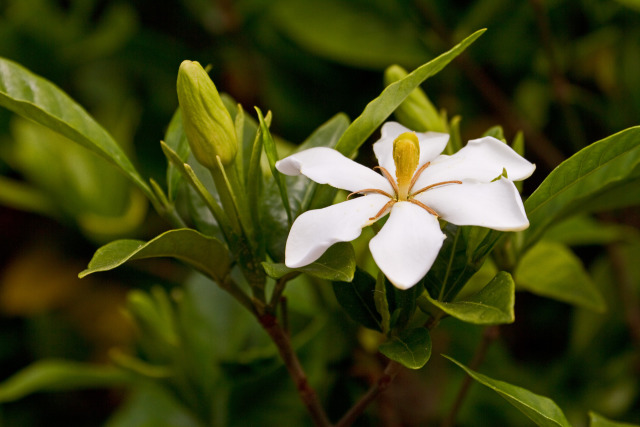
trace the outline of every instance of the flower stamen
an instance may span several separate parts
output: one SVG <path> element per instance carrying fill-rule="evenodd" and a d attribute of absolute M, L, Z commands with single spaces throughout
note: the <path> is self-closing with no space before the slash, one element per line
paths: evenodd
<path fill-rule="evenodd" d="M 374 222 L 382 216 L 386 211 L 388 209 L 394 204 L 396 203 L 396 199 L 391 199 L 385 204 L 375 216 L 369 218 L 369 221 L 373 221 Z"/>
<path fill-rule="evenodd" d="M 432 184 L 417 191 L 412 193 L 411 196 L 413 197 L 421 193 L 429 190 L 435 187 L 448 184 L 462 184 L 462 181 L 454 180 L 450 181 L 446 181 L 433 184 Z"/>
<path fill-rule="evenodd" d="M 349 194 L 346 198 L 348 200 L 354 195 L 364 193 L 375 193 L 383 195 L 391 199 L 395 198 L 394 197 L 384 191 L 379 189 L 372 188 L 370 189 L 365 189 L 353 192 Z"/>
<path fill-rule="evenodd" d="M 394 190 L 395 194 L 398 195 L 399 193 L 399 189 L 395 179 L 391 176 L 391 175 L 384 167 L 380 166 L 376 166 L 372 169 L 379 169 L 382 173 L 387 179 Z"/>
<path fill-rule="evenodd" d="M 431 208 L 426 205 L 415 199 L 409 199 L 408 201 L 411 203 L 415 204 L 420 207 L 424 209 L 431 214 L 438 218 L 440 217 L 438 213 Z"/>
<path fill-rule="evenodd" d="M 413 176 L 409 186 L 409 190 L 410 192 L 419 177 L 424 170 L 429 166 L 431 162 L 427 162 L 419 168 L 415 173 Z"/>

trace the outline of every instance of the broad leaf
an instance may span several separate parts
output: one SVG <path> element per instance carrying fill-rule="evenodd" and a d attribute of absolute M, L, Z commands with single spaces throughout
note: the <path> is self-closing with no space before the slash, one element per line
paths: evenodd
<path fill-rule="evenodd" d="M 63 135 L 77 143 L 100 155 L 120 168 L 152 201 L 157 200 L 149 187 L 136 170 L 124 152 L 110 135 L 79 105 L 54 84 L 32 73 L 14 62 L 0 58 L 0 105 L 26 118 L 41 124 Z"/>
<path fill-rule="evenodd" d="M 447 237 L 444 241 L 441 250 L 432 267 L 425 277 L 424 282 L 430 295 L 435 299 L 445 302 L 453 300 L 467 282 L 482 266 L 486 257 L 491 251 L 502 234 L 501 232 L 480 227 L 459 227 L 448 223 L 443 230 Z"/>
<path fill-rule="evenodd" d="M 16 400 L 35 392 L 46 391 L 55 391 L 118 386 L 130 383 L 133 378 L 123 370 L 109 366 L 93 365 L 75 362 L 56 360 L 48 360 L 34 363 L 14 375 L 0 384 L 0 402 L 8 402 Z"/>
<path fill-rule="evenodd" d="M 470 377 L 489 388 L 495 391 L 528 417 L 537 425 L 543 427 L 571 427 L 562 411 L 551 399 L 531 392 L 525 389 L 502 381 L 496 380 L 476 372 L 472 370 L 450 357 L 443 355 L 446 358 L 453 362 L 465 371 Z"/>
<path fill-rule="evenodd" d="M 491 325 L 496 324 L 512 323 L 515 319 L 514 314 L 515 292 L 515 284 L 510 274 L 506 272 L 500 272 L 479 292 L 462 300 L 458 300 L 453 302 L 443 302 L 433 299 L 427 294 L 425 295 L 432 304 L 451 316 L 463 321 L 475 324 Z"/>
<path fill-rule="evenodd" d="M 619 422 L 612 421 L 590 410 L 589 415 L 590 422 L 589 426 L 592 427 L 638 427 L 638 424 L 634 424 Z"/>
<path fill-rule="evenodd" d="M 419 30 L 411 22 L 398 17 L 392 20 L 387 14 L 376 13 L 374 4 L 369 7 L 361 7 L 357 3 L 334 0 L 308 0 L 302 1 L 279 1 L 275 10 L 276 23 L 289 37 L 313 53 L 351 66 L 381 69 L 391 63 L 397 63 L 413 66 L 420 64 L 428 54 L 420 40 Z"/>
<path fill-rule="evenodd" d="M 416 69 L 403 79 L 387 86 L 380 95 L 368 104 L 361 115 L 352 123 L 339 140 L 336 149 L 348 157 L 353 155 L 364 142 L 394 111 L 411 93 L 417 87 L 428 78 L 436 74 L 461 53 L 486 30 L 479 30 L 469 36 L 450 50 Z"/>
<path fill-rule="evenodd" d="M 518 287 L 539 295 L 544 296 L 587 308 L 601 313 L 606 310 L 605 301 L 583 266 L 579 258 L 564 245 L 552 242 L 542 241 L 526 252 L 517 265 L 514 275 Z"/>
<path fill-rule="evenodd" d="M 275 263 L 263 262 L 262 264 L 268 276 L 277 279 L 294 272 L 298 272 L 305 273 L 318 278 L 341 282 L 349 282 L 353 279 L 356 267 L 355 258 L 355 252 L 352 245 L 346 242 L 340 242 L 330 247 L 318 260 L 308 265 L 298 268 L 290 268 L 281 263 Z"/>
<path fill-rule="evenodd" d="M 231 265 L 230 255 L 225 245 L 215 238 L 206 236 L 192 229 L 169 230 L 148 242 L 136 240 L 117 240 L 106 245 L 97 250 L 87 268 L 79 274 L 80 278 L 96 272 L 111 270 L 131 260 L 159 257 L 170 257 L 178 259 L 186 263 L 220 283 L 229 272 Z"/>
<path fill-rule="evenodd" d="M 627 179 L 640 164 L 640 127 L 633 127 L 594 143 L 575 154 L 553 170 L 524 204 L 531 224 L 525 235 L 525 248 L 529 247 L 539 239 L 546 228 L 562 218 L 578 212 L 584 213 L 592 210 L 591 200 L 615 190 L 619 186 L 628 184 Z M 622 194 L 616 201 L 616 207 L 624 206 L 624 202 L 633 200 Z M 602 209 L 607 207 L 600 203 L 598 208 Z"/>
<path fill-rule="evenodd" d="M 336 297 L 339 303 L 350 317 L 355 321 L 370 329 L 381 331 L 381 318 L 377 311 L 374 299 L 376 280 L 367 273 L 357 268 L 356 269 L 353 280 L 349 283 L 339 282 L 333 282 L 333 289 Z"/>
<path fill-rule="evenodd" d="M 604 245 L 619 242 L 623 242 L 629 239 L 640 235 L 640 231 L 633 227 L 614 223 L 600 222 L 586 215 L 580 215 L 571 217 L 547 229 L 544 235 L 544 239 L 564 244 L 568 246 L 593 245 Z"/>
<path fill-rule="evenodd" d="M 398 362 L 410 369 L 420 369 L 427 363 L 431 355 L 432 347 L 429 331 L 425 328 L 421 327 L 419 328 L 405 330 L 398 335 L 391 338 L 379 346 L 379 351 L 390 359 Z"/>

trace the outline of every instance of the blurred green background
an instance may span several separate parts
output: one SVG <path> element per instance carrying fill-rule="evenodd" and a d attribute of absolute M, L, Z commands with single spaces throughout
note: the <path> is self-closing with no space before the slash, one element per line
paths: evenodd
<path fill-rule="evenodd" d="M 179 63 L 186 58 L 211 65 L 211 75 L 219 90 L 228 93 L 252 114 L 254 105 L 273 112 L 272 132 L 296 144 L 340 110 L 353 119 L 383 89 L 382 74 L 387 65 L 398 64 L 410 70 L 443 52 L 470 33 L 485 26 L 489 30 L 464 55 L 422 86 L 435 104 L 451 116 L 462 115 L 463 139 L 477 138 L 492 125 L 503 125 L 508 141 L 520 130 L 525 134 L 527 157 L 538 165 L 535 175 L 525 182 L 524 195 L 530 193 L 558 163 L 585 146 L 640 122 L 640 1 L 632 0 L 429 1 L 425 0 L 131 0 L 0 0 L 0 54 L 54 82 L 94 115 L 134 157 L 142 174 L 162 182 L 166 164 L 159 145 L 177 104 L 175 81 Z M 38 359 L 51 358 L 106 362 L 113 347 L 132 348 L 136 332 L 122 308 L 127 290 L 179 284 L 187 274 L 173 262 L 149 262 L 81 281 L 76 278 L 98 245 L 119 237 L 149 238 L 166 227 L 124 179 L 107 165 L 63 139 L 2 109 L 0 113 L 0 328 L 0 380 Z M 525 293 L 517 294 L 516 323 L 502 328 L 502 339 L 492 347 L 482 371 L 553 397 L 576 425 L 586 425 L 586 411 L 591 409 L 616 419 L 640 422 L 639 349 L 638 310 L 640 240 L 637 234 L 640 218 L 637 206 L 601 215 L 596 220 L 618 227 L 604 239 L 571 245 L 607 298 L 610 311 L 600 315 Z M 0 406 L 0 426 L 79 425 L 102 425 L 126 399 L 124 390 L 95 390 L 36 395 Z M 401 405 L 404 425 L 426 425 L 446 413 L 461 376 L 436 356 L 423 371 L 403 373 L 384 399 L 390 407 Z M 366 351 L 365 339 L 343 346 L 332 359 L 337 373 L 327 400 L 337 414 L 348 407 L 342 396 L 358 395 L 381 361 Z M 459 418 L 461 425 L 525 425 L 521 416 L 476 385 Z M 468 362 L 483 330 L 451 321 L 434 333 L 434 355 L 445 352 Z M 392 422 L 376 411 L 357 425 L 377 425 L 375 419 Z M 295 400 L 282 419 L 300 417 Z M 364 365 L 364 373 L 351 368 Z"/>

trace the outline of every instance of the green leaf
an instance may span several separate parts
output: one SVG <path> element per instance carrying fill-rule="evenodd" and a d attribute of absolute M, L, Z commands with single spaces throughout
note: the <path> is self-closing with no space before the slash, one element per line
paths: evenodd
<path fill-rule="evenodd" d="M 525 389 L 502 381 L 496 380 L 476 372 L 472 370 L 448 356 L 442 355 L 463 369 L 470 377 L 489 388 L 495 391 L 528 417 L 537 425 L 543 427 L 571 427 L 564 414 L 560 408 L 549 398 L 535 394 Z"/>
<path fill-rule="evenodd" d="M 275 182 L 279 190 L 282 202 L 290 225 L 294 222 L 293 221 L 287 188 L 284 176 L 276 169 L 275 164 L 279 160 L 274 140 L 265 121 L 261 111 L 256 107 L 261 129 L 264 149 L 268 160 L 270 169 Z"/>
<path fill-rule="evenodd" d="M 8 402 L 17 400 L 35 392 L 46 391 L 56 391 L 117 386 L 127 384 L 132 381 L 132 377 L 120 369 L 108 366 L 93 365 L 82 363 L 58 360 L 38 361 L 20 371 L 0 384 L 0 402 Z"/>
<path fill-rule="evenodd" d="M 171 257 L 181 260 L 220 283 L 230 271 L 231 265 L 230 255 L 224 244 L 215 238 L 206 236 L 192 229 L 169 230 L 148 242 L 136 240 L 117 240 L 106 245 L 97 250 L 87 268 L 79 274 L 80 278 L 96 272 L 111 270 L 131 260 L 159 257 Z"/>
<path fill-rule="evenodd" d="M 638 424 L 634 424 L 619 422 L 612 421 L 590 410 L 589 415 L 590 422 L 589 426 L 592 427 L 638 427 Z"/>
<path fill-rule="evenodd" d="M 541 241 L 526 252 L 517 265 L 514 275 L 517 286 L 536 294 L 583 307 L 599 312 L 606 311 L 606 305 L 604 299 L 585 270 L 579 258 L 574 255 L 567 247 L 558 243 Z"/>
<path fill-rule="evenodd" d="M 585 215 L 571 217 L 559 223 L 548 228 L 544 235 L 544 239 L 564 244 L 568 246 L 595 245 L 604 245 L 613 243 L 626 241 L 634 237 L 638 237 L 640 233 L 636 228 L 614 223 L 601 222 Z"/>
<path fill-rule="evenodd" d="M 459 227 L 448 223 L 443 230 L 447 237 L 444 241 L 439 254 L 430 270 L 425 277 L 425 284 L 430 294 L 437 300 L 447 302 L 452 300 L 464 286 L 467 282 L 482 266 L 486 257 L 491 251 L 503 233 L 498 231 L 480 227 Z"/>
<path fill-rule="evenodd" d="M 539 239 L 546 228 L 560 219 L 578 212 L 585 213 L 593 210 L 592 199 L 614 190 L 619 186 L 627 184 L 627 179 L 640 164 L 640 127 L 634 127 L 620 132 L 588 146 L 565 161 L 553 171 L 549 175 L 528 199 L 524 205 L 531 225 L 525 232 L 525 248 L 529 247 Z M 631 201 L 628 196 L 622 195 L 617 199 L 618 207 L 626 201 Z"/>
<path fill-rule="evenodd" d="M 183 129 L 181 110 L 177 109 L 170 122 L 166 132 L 164 141 L 177 155 L 180 160 L 185 163 L 189 156 L 190 150 L 186 136 Z M 168 197 L 170 201 L 175 201 L 180 183 L 182 179 L 182 174 L 170 160 L 167 167 L 167 179 Z"/>
<path fill-rule="evenodd" d="M 392 63 L 398 63 L 410 66 L 415 66 L 421 63 L 428 54 L 420 40 L 419 30 L 408 20 L 398 17 L 392 20 L 387 13 L 375 12 L 375 6 L 362 7 L 354 3 L 335 0 L 307 0 L 303 2 L 292 0 L 278 2 L 275 11 L 276 24 L 296 42 L 314 54 L 351 66 L 381 69 Z"/>
<path fill-rule="evenodd" d="M 379 346 L 379 351 L 390 359 L 398 362 L 410 369 L 420 369 L 426 364 L 431 355 L 432 347 L 430 335 L 427 329 L 420 327 L 421 328 L 407 329 Z"/>
<path fill-rule="evenodd" d="M 367 105 L 361 115 L 352 123 L 339 140 L 336 149 L 348 157 L 352 156 L 365 141 L 395 110 L 411 93 L 417 87 L 428 78 L 434 75 L 442 69 L 451 61 L 461 53 L 486 30 L 478 30 L 450 50 L 416 69 L 406 77 L 386 87 L 381 94 Z"/>
<path fill-rule="evenodd" d="M 377 313 L 374 296 L 376 280 L 367 273 L 357 267 L 353 279 L 350 283 L 338 282 L 332 282 L 334 292 L 339 304 L 343 307 L 347 314 L 355 321 L 370 329 L 382 331 L 380 315 Z"/>
<path fill-rule="evenodd" d="M 431 298 L 428 294 L 424 294 L 430 302 L 446 313 L 460 320 L 475 324 L 490 325 L 512 323 L 515 319 L 514 313 L 515 295 L 515 285 L 513 279 L 509 273 L 505 272 L 500 272 L 481 290 L 477 293 L 462 300 L 458 300 L 454 302 L 442 302 Z"/>
<path fill-rule="evenodd" d="M 308 265 L 298 268 L 290 268 L 281 263 L 275 263 L 263 262 L 262 264 L 268 276 L 277 279 L 294 272 L 301 272 L 318 278 L 323 279 L 341 282 L 352 282 L 356 267 L 355 256 L 355 252 L 351 243 L 345 242 L 340 242 L 333 245 L 316 261 Z"/>
<path fill-rule="evenodd" d="M 155 195 L 136 170 L 124 152 L 109 134 L 79 105 L 54 84 L 34 74 L 17 64 L 4 58 L 0 58 L 0 105 L 26 118 L 41 124 L 65 136 L 75 142 L 98 154 L 114 164 L 130 178 L 152 201 L 156 201 Z"/>

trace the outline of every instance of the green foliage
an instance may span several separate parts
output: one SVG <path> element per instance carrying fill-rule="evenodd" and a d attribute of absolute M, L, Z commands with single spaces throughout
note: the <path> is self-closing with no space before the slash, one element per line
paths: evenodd
<path fill-rule="evenodd" d="M 637 424 L 634 424 L 619 422 L 612 421 L 594 412 L 589 412 L 590 427 L 637 427 Z"/>
<path fill-rule="evenodd" d="M 449 315 L 463 321 L 475 324 L 482 324 L 486 325 L 495 324 L 512 323 L 515 319 L 514 313 L 515 295 L 515 285 L 513 279 L 509 273 L 505 272 L 500 272 L 480 291 L 470 296 L 450 302 L 445 302 L 436 300 L 425 294 L 430 303 Z"/>
<path fill-rule="evenodd" d="M 322 279 L 340 282 L 352 282 L 356 270 L 355 255 L 352 244 L 344 242 L 339 242 L 328 249 L 319 259 L 312 263 L 302 267 L 293 269 L 285 266 L 284 264 L 263 262 L 262 264 L 267 275 L 275 279 L 279 279 L 289 274 L 296 272 L 305 273 L 311 276 Z"/>
<path fill-rule="evenodd" d="M 518 287 L 540 295 L 552 298 L 572 304 L 579 305 L 600 312 L 606 310 L 606 305 L 603 298 L 584 269 L 579 259 L 564 245 L 550 242 L 540 241 L 523 255 L 515 271 L 515 277 Z"/>
<path fill-rule="evenodd" d="M 636 181 L 635 170 L 640 163 L 640 128 L 630 128 L 590 145 L 574 155 L 555 169 L 526 201 L 525 206 L 531 225 L 525 233 L 525 247 L 529 247 L 538 240 L 546 228 L 555 222 L 565 217 L 578 212 L 583 213 L 593 211 L 592 198 L 599 196 Z M 615 207 L 620 207 L 620 201 L 624 204 L 632 201 L 626 198 L 617 201 Z M 602 203 L 597 203 L 598 209 L 605 209 L 613 207 Z"/>
<path fill-rule="evenodd" d="M 397 336 L 393 336 L 387 341 L 380 345 L 379 351 L 390 359 L 398 362 L 410 369 L 420 369 L 427 363 L 431 355 L 432 345 L 429 331 L 425 328 L 417 328 L 413 329 L 406 329 Z"/>
<path fill-rule="evenodd" d="M 102 156 L 115 165 L 124 173 L 154 202 L 155 196 L 131 163 L 129 159 L 112 137 L 80 106 L 56 86 L 44 79 L 35 75 L 19 65 L 5 59 L 0 59 L 0 105 L 24 117 L 35 121 L 58 132 L 77 143 Z"/>
<path fill-rule="evenodd" d="M 355 321 L 370 329 L 382 331 L 381 320 L 380 314 L 378 313 L 374 299 L 374 295 L 376 286 L 376 280 L 367 273 L 357 268 L 356 268 L 353 280 L 349 283 L 333 282 L 333 289 L 339 304 L 343 307 L 346 313 Z"/>
<path fill-rule="evenodd" d="M 10 402 L 24 397 L 35 392 L 72 390 L 76 389 L 121 386 L 129 385 L 134 379 L 121 369 L 111 367 L 74 362 L 63 360 L 45 360 L 33 364 L 22 370 L 0 384 L 0 402 Z"/>
<path fill-rule="evenodd" d="M 543 427 L 570 427 L 570 425 L 561 409 L 549 398 L 535 394 L 527 390 L 502 381 L 493 379 L 472 370 L 453 359 L 447 356 L 443 356 L 453 362 L 465 371 L 469 376 L 483 385 L 493 390 L 528 417 L 537 425 Z"/>
<path fill-rule="evenodd" d="M 117 267 L 130 260 L 159 257 L 170 257 L 178 259 L 190 265 L 197 270 L 202 272 L 220 283 L 224 281 L 230 269 L 231 265 L 228 249 L 218 239 L 206 236 L 194 230 L 188 229 L 169 230 L 148 242 L 136 240 L 119 240 L 108 244 L 99 249 L 89 263 L 88 268 L 79 274 L 81 278 L 99 271 L 107 271 Z"/>

